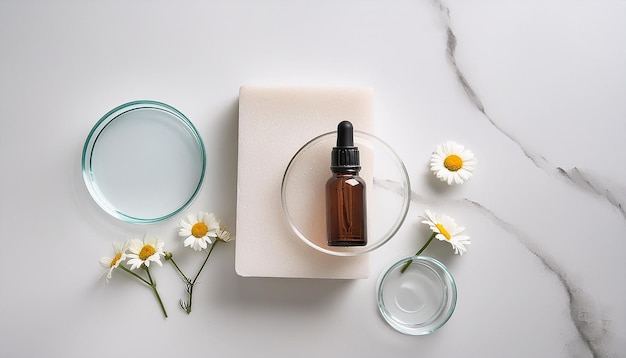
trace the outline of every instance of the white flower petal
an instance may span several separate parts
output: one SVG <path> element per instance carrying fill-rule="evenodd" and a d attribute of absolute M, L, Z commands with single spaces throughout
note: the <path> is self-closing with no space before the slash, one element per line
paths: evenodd
<path fill-rule="evenodd" d="M 462 180 L 468 180 L 472 175 L 473 174 L 466 169 L 461 169 L 457 172 L 460 177 L 464 179 Z"/>
<path fill-rule="evenodd" d="M 105 267 L 109 268 L 110 266 L 111 261 L 112 263 L 113 258 L 109 257 L 102 257 L 99 262 Z"/>
<path fill-rule="evenodd" d="M 450 146 L 452 149 L 452 153 L 454 153 L 460 156 L 460 154 L 464 152 L 464 146 L 455 142 L 450 142 Z"/>
<path fill-rule="evenodd" d="M 450 235 L 456 237 L 458 237 L 458 234 L 462 233 L 465 229 L 466 228 L 462 227 L 448 226 L 447 228 Z"/>
<path fill-rule="evenodd" d="M 441 149 L 442 147 L 442 152 L 444 153 L 444 157 L 448 156 L 451 152 L 448 143 L 450 142 L 446 142 L 442 144 Z"/>
<path fill-rule="evenodd" d="M 230 232 L 224 229 L 220 229 L 218 232 L 217 238 L 225 242 L 229 242 L 233 240 L 234 239 L 231 235 Z"/>
<path fill-rule="evenodd" d="M 140 267 L 143 262 L 143 261 L 138 258 L 130 258 L 127 263 L 132 266 L 129 268 L 132 270 L 133 270 Z"/>
<path fill-rule="evenodd" d="M 218 221 L 213 213 L 209 213 L 208 216 L 207 220 L 205 223 L 211 232 L 212 231 L 219 230 L 220 226 Z"/>
<path fill-rule="evenodd" d="M 464 182 L 462 178 L 458 173 L 459 172 L 455 172 L 453 175 L 454 180 L 456 184 L 462 184 Z"/>
<path fill-rule="evenodd" d="M 184 242 L 184 247 L 186 247 L 193 246 L 193 245 L 195 241 L 195 237 L 190 235 L 190 236 L 185 239 Z"/>

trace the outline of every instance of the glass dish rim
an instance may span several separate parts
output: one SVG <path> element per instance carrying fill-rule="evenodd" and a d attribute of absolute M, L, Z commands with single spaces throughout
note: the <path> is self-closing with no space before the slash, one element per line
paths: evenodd
<path fill-rule="evenodd" d="M 455 310 L 457 301 L 457 290 L 456 283 L 454 278 L 448 269 L 443 263 L 436 259 L 428 256 L 417 255 L 411 255 L 403 258 L 397 261 L 380 274 L 376 287 L 376 295 L 379 312 L 384 319 L 392 328 L 401 333 L 409 335 L 426 335 L 434 333 L 442 327 L 448 322 Z M 388 314 L 382 298 L 383 292 L 383 285 L 387 277 L 396 269 L 410 260 L 414 263 L 418 261 L 432 269 L 434 267 L 438 268 L 443 272 L 443 276 L 437 273 L 443 284 L 450 289 L 451 293 L 450 303 L 446 311 L 436 317 L 444 317 L 438 324 L 428 329 L 424 329 L 421 327 L 408 327 L 400 324 L 396 321 Z"/>
<path fill-rule="evenodd" d="M 285 218 L 291 230 L 295 233 L 297 237 L 309 246 L 319 251 L 330 255 L 347 257 L 361 255 L 372 251 L 382 246 L 390 240 L 399 230 L 407 217 L 410 205 L 411 197 L 411 189 L 409 176 L 404 163 L 390 145 L 378 137 L 370 133 L 358 130 L 354 130 L 355 138 L 361 136 L 379 143 L 392 155 L 402 177 L 404 191 L 401 211 L 393 226 L 382 240 L 371 246 L 364 246 L 360 249 L 355 247 L 353 251 L 337 251 L 319 246 L 307 238 L 295 225 L 292 220 L 287 207 L 286 198 L 286 180 L 291 170 L 293 164 L 300 154 L 304 152 L 314 145 L 326 139 L 325 137 L 336 136 L 337 130 L 318 135 L 306 142 L 291 158 L 284 172 L 281 183 L 281 207 Z"/>
<path fill-rule="evenodd" d="M 122 221 L 134 224 L 149 224 L 163 221 L 179 213 L 189 206 L 195 199 L 202 188 L 206 171 L 206 150 L 201 137 L 197 129 L 189 119 L 181 112 L 175 108 L 165 103 L 153 100 L 135 100 L 117 106 L 110 110 L 99 119 L 90 131 L 83 146 L 81 165 L 83 179 L 90 195 L 98 205 L 101 208 L 110 215 Z M 162 110 L 170 114 L 183 124 L 189 131 L 190 136 L 194 139 L 200 153 L 201 159 L 201 172 L 197 184 L 189 198 L 180 206 L 171 212 L 161 216 L 146 218 L 138 217 L 123 213 L 107 202 L 106 198 L 97 190 L 93 176 L 91 160 L 93 151 L 99 137 L 108 125 L 124 114 L 134 110 L 140 110 L 142 109 L 155 109 Z"/>

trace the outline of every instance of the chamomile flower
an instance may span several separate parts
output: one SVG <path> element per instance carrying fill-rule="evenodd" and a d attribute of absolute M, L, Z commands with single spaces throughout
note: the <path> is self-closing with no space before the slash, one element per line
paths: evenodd
<path fill-rule="evenodd" d="M 448 141 L 437 146 L 430 159 L 430 168 L 434 175 L 442 181 L 446 181 L 448 185 L 461 184 L 468 180 L 473 174 L 477 161 L 473 154 L 470 150 L 464 148 L 464 146 L 452 141 Z"/>
<path fill-rule="evenodd" d="M 126 252 L 128 248 L 128 243 L 127 242 L 123 243 L 113 243 L 114 255 L 113 257 L 104 257 L 100 259 L 100 263 L 107 268 L 106 282 L 108 283 L 112 276 L 112 272 L 124 261 L 125 261 L 127 256 Z"/>
<path fill-rule="evenodd" d="M 427 210 L 426 211 L 421 222 L 425 224 L 429 225 L 431 231 L 435 234 L 435 238 L 450 243 L 454 249 L 454 253 L 462 256 L 467 250 L 464 245 L 470 245 L 470 237 L 462 235 L 460 235 L 465 229 L 464 227 L 458 226 L 453 218 L 442 214 L 434 214 Z"/>
<path fill-rule="evenodd" d="M 185 237 L 184 243 L 184 247 L 190 247 L 198 252 L 205 249 L 213 242 L 212 239 L 218 237 L 218 232 L 220 229 L 220 225 L 213 213 L 209 213 L 199 212 L 196 216 L 190 215 L 187 217 L 187 221 L 183 220 L 179 222 L 180 228 L 178 236 Z"/>
<path fill-rule="evenodd" d="M 234 240 L 234 238 L 231 234 L 229 230 L 224 226 L 220 226 L 220 228 L 217 232 L 217 239 L 222 241 L 225 242 L 229 242 L 233 240 Z"/>
<path fill-rule="evenodd" d="M 127 264 L 131 265 L 130 269 L 133 270 L 144 265 L 149 268 L 150 262 L 154 262 L 161 266 L 162 266 L 161 257 L 165 255 L 163 250 L 164 246 L 164 242 L 159 239 L 159 238 L 145 234 L 143 240 L 137 239 L 132 239 L 129 243 L 129 248 L 130 253 L 126 255 L 129 259 Z"/>
<path fill-rule="evenodd" d="M 201 274 L 218 242 L 227 242 L 235 240 L 226 226 L 222 225 L 213 213 L 200 212 L 195 216 L 191 215 L 187 216 L 187 220 L 181 220 L 179 223 L 179 236 L 185 237 L 184 246 L 189 247 L 197 251 L 201 251 L 207 249 L 210 245 L 203 263 L 195 276 L 187 276 L 180 268 L 171 254 L 166 256 L 186 283 L 187 299 L 181 299 L 179 303 L 181 308 L 190 315 L 192 308 L 192 304 L 193 288 Z"/>

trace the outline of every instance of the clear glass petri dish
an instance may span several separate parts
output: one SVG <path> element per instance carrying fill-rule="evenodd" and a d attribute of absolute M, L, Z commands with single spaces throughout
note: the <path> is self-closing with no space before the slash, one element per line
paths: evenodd
<path fill-rule="evenodd" d="M 154 101 L 144 100 L 126 103 L 111 110 L 98 121 L 90 132 L 84 145 L 82 156 L 82 170 L 83 178 L 89 192 L 98 205 L 106 212 L 116 218 L 130 223 L 147 224 L 164 220 L 178 213 L 190 204 L 196 197 L 201 187 L 205 173 L 206 157 L 204 145 L 196 128 L 181 112 L 166 104 Z"/>
<path fill-rule="evenodd" d="M 287 166 L 283 176 L 281 187 L 281 204 L 285 219 L 295 236 L 314 249 L 334 256 L 356 256 L 375 250 L 390 240 L 398 231 L 405 219 L 409 209 L 411 192 L 409 178 L 403 162 L 390 146 L 374 135 L 365 132 L 354 130 L 354 144 L 359 148 L 362 168 L 359 175 L 366 180 L 367 220 L 367 229 L 368 243 L 364 246 L 328 246 L 326 235 L 325 183 L 332 175 L 329 167 L 331 151 L 336 143 L 336 131 L 321 134 L 304 144 L 293 156 Z"/>
<path fill-rule="evenodd" d="M 456 305 L 457 293 L 454 279 L 446 267 L 439 261 L 429 257 L 419 256 L 412 256 L 402 259 L 394 264 L 379 277 L 377 288 L 377 299 L 379 311 L 387 323 L 396 330 L 407 335 L 425 335 L 433 333 L 444 325 L 449 319 L 453 313 Z M 409 261 L 411 262 L 404 273 L 402 270 Z"/>

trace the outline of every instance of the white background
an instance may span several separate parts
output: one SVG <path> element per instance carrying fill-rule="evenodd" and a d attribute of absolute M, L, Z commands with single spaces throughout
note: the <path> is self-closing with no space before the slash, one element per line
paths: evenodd
<path fill-rule="evenodd" d="M 626 123 L 626 2 L 622 1 L 315 1 L 3 1 L 0 9 L 0 357 L 273 356 L 584 357 L 624 357 L 626 324 L 624 277 L 626 170 L 624 163 Z M 104 113 L 125 102 L 141 99 L 159 100 L 180 109 L 198 128 L 207 148 L 209 168 L 202 192 L 187 212 L 210 211 L 232 226 L 236 216 L 237 95 L 241 84 L 368 86 L 375 88 L 377 134 L 392 145 L 405 162 L 415 194 L 407 220 L 395 239 L 371 255 L 371 279 L 353 281 L 241 278 L 234 273 L 234 243 L 217 247 L 195 292 L 194 310 L 189 317 L 176 306 L 184 288 L 169 265 L 153 270 L 170 316 L 164 321 L 150 290 L 118 271 L 107 286 L 98 259 L 111 254 L 111 242 L 141 236 L 147 231 L 160 236 L 191 273 L 203 258 L 181 246 L 174 219 L 147 227 L 127 224 L 108 216 L 92 201 L 81 179 L 81 148 L 90 129 Z M 453 216 L 473 239 L 466 257 L 453 256 L 446 243 L 436 243 L 425 252 L 445 263 L 457 280 L 459 299 L 454 316 L 439 332 L 425 337 L 405 336 L 390 329 L 378 315 L 375 299 L 376 277 L 398 258 L 415 252 L 429 235 L 418 218 L 426 208 Z M 448 187 L 434 180 L 426 165 L 435 145 L 453 139 L 473 150 L 480 162 L 475 177 L 461 187 Z"/>

